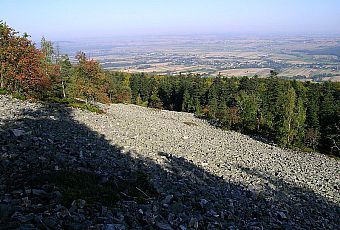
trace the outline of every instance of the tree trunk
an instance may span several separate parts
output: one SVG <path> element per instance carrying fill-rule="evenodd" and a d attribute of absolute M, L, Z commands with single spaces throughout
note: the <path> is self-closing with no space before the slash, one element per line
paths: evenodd
<path fill-rule="evenodd" d="M 65 87 L 63 79 L 61 81 L 62 88 L 63 98 L 66 98 Z"/>
<path fill-rule="evenodd" d="M 4 74 L 0 73 L 0 88 L 4 88 L 4 82 L 3 75 Z"/>
<path fill-rule="evenodd" d="M 0 88 L 4 88 L 4 81 L 3 70 L 3 66 L 1 66 L 0 79 Z"/>

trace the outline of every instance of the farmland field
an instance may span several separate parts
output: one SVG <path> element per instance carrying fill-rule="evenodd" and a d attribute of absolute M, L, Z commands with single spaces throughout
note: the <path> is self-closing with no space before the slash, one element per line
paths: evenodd
<path fill-rule="evenodd" d="M 264 78 L 269 75 L 271 70 L 277 72 L 279 77 L 302 80 L 321 81 L 328 80 L 339 81 L 340 73 L 339 69 L 340 61 L 339 57 L 340 37 L 305 37 L 301 36 L 293 37 L 276 36 L 268 37 L 198 36 L 162 36 L 158 37 L 112 38 L 86 40 L 74 42 L 59 42 L 62 51 L 74 58 L 76 51 L 83 50 L 89 57 L 99 61 L 104 68 L 117 71 L 136 72 L 143 72 L 153 74 L 170 74 L 191 73 L 206 76 L 215 76 L 219 75 L 230 76 L 250 76 L 257 75 Z"/>

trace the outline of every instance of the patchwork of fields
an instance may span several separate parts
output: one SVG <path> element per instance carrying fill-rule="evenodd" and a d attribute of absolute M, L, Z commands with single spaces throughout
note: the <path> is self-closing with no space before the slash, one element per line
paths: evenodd
<path fill-rule="evenodd" d="M 161 37 L 150 37 L 123 39 L 107 39 L 91 41 L 65 42 L 60 43 L 63 52 L 73 57 L 77 51 L 82 50 L 90 57 L 100 62 L 105 69 L 130 72 L 142 72 L 154 74 L 174 74 L 187 73 L 200 74 L 204 76 L 216 76 L 220 74 L 226 76 L 252 76 L 257 75 L 261 77 L 269 76 L 271 70 L 276 71 L 281 77 L 302 80 L 322 81 L 327 80 L 338 81 L 340 74 L 339 68 L 340 62 L 340 37 L 313 37 L 256 37 L 252 38 L 219 36 L 163 36 Z"/>

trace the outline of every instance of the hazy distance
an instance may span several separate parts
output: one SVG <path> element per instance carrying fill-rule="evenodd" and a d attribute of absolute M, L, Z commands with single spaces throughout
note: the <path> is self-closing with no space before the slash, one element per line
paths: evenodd
<path fill-rule="evenodd" d="M 38 41 L 44 36 L 51 40 L 75 40 L 82 38 L 153 35 L 233 34 L 254 35 L 268 34 L 295 35 L 340 35 L 340 18 L 340 1 L 334 0 L 325 0 L 321 1 L 315 0 L 259 0 L 184 0 L 174 0 L 170 1 L 156 0 L 147 0 L 143 1 L 135 0 L 116 1 L 102 0 L 97 1 L 81 0 L 58 0 L 29 0 L 25 1 L 15 0 L 0 0 L 1 5 L 0 12 L 0 19 L 6 22 L 20 32 L 27 32 L 31 35 L 33 40 Z"/>

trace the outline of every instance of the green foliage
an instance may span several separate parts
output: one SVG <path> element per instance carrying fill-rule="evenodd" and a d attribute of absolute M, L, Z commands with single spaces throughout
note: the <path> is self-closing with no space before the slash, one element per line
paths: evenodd
<path fill-rule="evenodd" d="M 26 100 L 26 99 L 25 95 L 19 92 L 16 92 L 12 94 L 12 97 L 20 100 Z"/>
<path fill-rule="evenodd" d="M 76 103 L 77 101 L 75 99 L 71 98 L 63 98 L 53 97 L 49 97 L 48 99 L 47 97 L 45 101 L 51 103 L 67 104 L 66 105 L 73 103 Z"/>
<path fill-rule="evenodd" d="M 303 148 L 302 151 L 308 153 L 314 152 L 314 149 L 310 148 Z"/>
<path fill-rule="evenodd" d="M 248 130 L 252 132 L 256 130 L 258 126 L 257 111 L 258 113 L 259 107 L 259 98 L 253 93 L 247 94 L 245 91 L 241 90 L 237 98 L 237 106 L 239 109 L 242 126 L 244 130 Z"/>
<path fill-rule="evenodd" d="M 282 118 L 277 121 L 277 140 L 280 145 L 285 147 L 289 147 L 293 141 L 294 136 L 296 135 L 296 131 L 293 126 L 293 121 L 295 116 L 294 111 L 295 106 L 296 94 L 293 88 L 289 88 L 287 92 L 281 91 L 278 97 L 278 99 L 279 103 L 277 107 L 277 113 L 278 111 L 280 117 Z"/>
<path fill-rule="evenodd" d="M 71 98 L 62 98 L 54 97 L 50 97 L 43 100 L 49 103 L 54 103 L 63 104 L 70 107 L 77 108 L 84 110 L 91 111 L 89 112 L 94 112 L 100 114 L 105 112 L 98 107 L 92 104 L 87 104 L 81 101 Z"/>
<path fill-rule="evenodd" d="M 195 110 L 195 114 L 199 116 L 202 114 L 202 110 L 200 100 L 197 96 L 195 99 L 195 103 L 194 101 L 195 105 L 194 110 Z"/>
<path fill-rule="evenodd" d="M 8 92 L 5 88 L 0 88 L 0 95 L 4 95 L 9 93 Z"/>
<path fill-rule="evenodd" d="M 199 116 L 203 115 L 220 127 L 237 130 L 247 133 L 263 135 L 273 140 L 282 147 L 299 148 L 309 148 L 335 154 L 338 150 L 340 140 L 337 127 L 340 127 L 339 115 L 340 107 L 339 84 L 329 82 L 322 84 L 315 84 L 284 80 L 278 78 L 276 73 L 272 71 L 272 76 L 266 79 L 256 78 L 250 78 L 230 79 L 221 77 L 213 78 L 202 78 L 194 75 L 168 76 L 150 76 L 143 74 L 137 74 L 132 76 L 130 84 L 133 102 L 140 105 L 145 99 L 149 102 L 148 106 L 178 111 L 193 112 Z M 148 82 L 154 82 L 157 87 L 149 88 Z"/>
<path fill-rule="evenodd" d="M 270 78 L 246 77 L 240 78 L 206 77 L 191 74 L 175 76 L 157 76 L 141 73 L 135 74 L 116 72 L 104 71 L 96 61 L 87 59 L 85 53 L 79 52 L 77 56 L 78 63 L 73 66 L 67 56 L 59 57 L 56 53 L 53 43 L 43 38 L 41 50 L 37 50 L 31 41 L 25 36 L 21 37 L 12 29 L 5 24 L 0 22 L 0 59 L 1 63 L 0 82 L 0 94 L 12 93 L 14 97 L 22 99 L 34 97 L 41 98 L 51 102 L 64 104 L 98 113 L 102 112 L 99 108 L 93 106 L 94 102 L 110 103 L 134 103 L 138 105 L 161 109 L 190 112 L 208 119 L 220 127 L 265 136 L 283 147 L 319 150 L 328 154 L 340 155 L 340 83 L 326 82 L 317 84 L 308 82 L 302 82 L 279 79 L 276 72 L 272 70 Z M 25 64 L 19 66 L 18 61 Z"/>
<path fill-rule="evenodd" d="M 184 90 L 182 106 L 182 111 L 189 112 L 193 112 L 195 111 L 195 107 L 194 102 L 187 89 Z"/>
<path fill-rule="evenodd" d="M 92 112 L 98 113 L 100 114 L 105 112 L 96 106 L 91 104 L 79 103 L 71 103 L 67 105 L 74 108 L 80 108 L 78 109 L 86 110 Z"/>
<path fill-rule="evenodd" d="M 152 108 L 162 109 L 163 108 L 162 105 L 161 99 L 159 98 L 156 92 L 154 92 L 151 96 L 148 103 L 148 106 Z"/>

